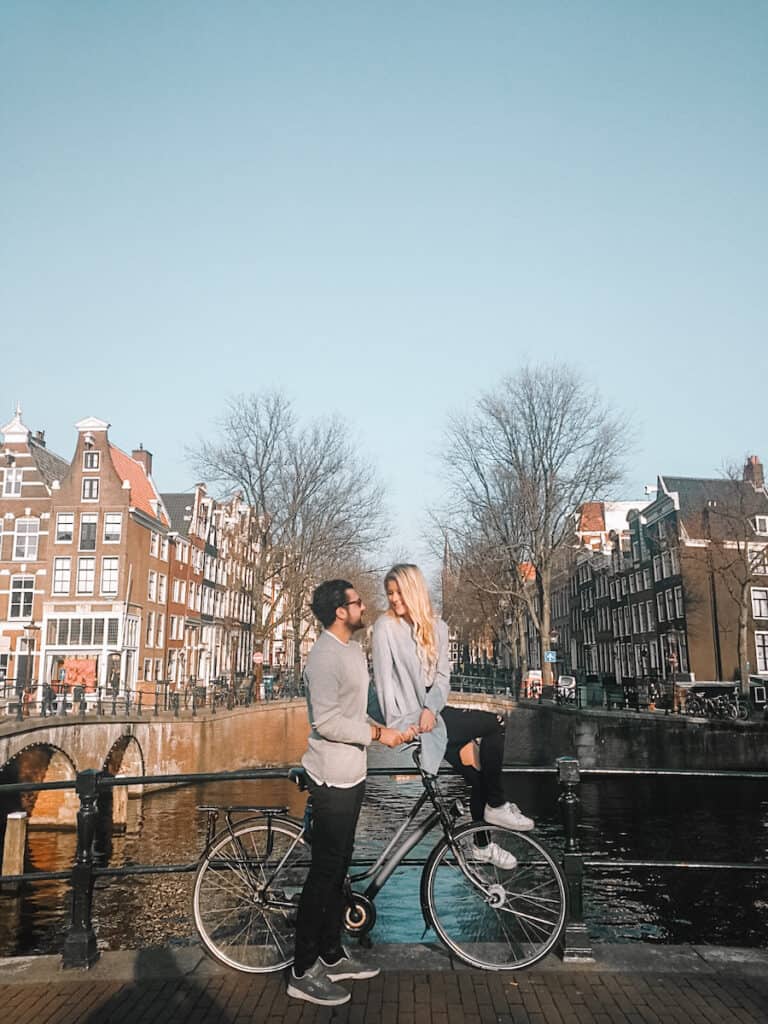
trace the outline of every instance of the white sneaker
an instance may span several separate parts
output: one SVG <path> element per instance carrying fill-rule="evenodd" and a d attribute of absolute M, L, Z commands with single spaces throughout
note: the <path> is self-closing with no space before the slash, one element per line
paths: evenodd
<path fill-rule="evenodd" d="M 488 863 L 502 870 L 513 870 L 517 865 L 517 860 L 515 856 L 509 852 L 503 849 L 495 843 L 491 842 L 483 847 L 477 846 L 473 844 L 472 851 L 472 859 L 477 862 Z"/>
<path fill-rule="evenodd" d="M 487 823 L 511 830 L 524 832 L 534 829 L 534 821 L 522 813 L 516 804 L 508 802 L 498 807 L 485 806 L 484 819 Z"/>

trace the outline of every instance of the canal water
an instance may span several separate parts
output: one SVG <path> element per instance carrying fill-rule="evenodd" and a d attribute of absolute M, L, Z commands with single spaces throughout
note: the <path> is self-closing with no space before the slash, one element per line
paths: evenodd
<path fill-rule="evenodd" d="M 582 849 L 599 858 L 768 863 L 768 785 L 757 781 L 700 780 L 695 778 L 603 777 L 585 780 L 579 789 L 583 805 L 580 832 Z M 584 892 L 585 917 L 594 942 L 699 943 L 768 948 L 768 873 L 687 869 L 627 868 L 612 870 L 588 869 Z M 195 807 L 203 803 L 287 805 L 291 814 L 301 817 L 304 799 L 290 782 L 280 780 L 191 786 L 148 795 L 132 803 L 132 833 L 106 838 L 110 866 L 194 862 L 204 843 L 204 820 Z M 187 944 L 194 939 L 190 905 L 192 874 L 101 879 L 96 885 L 94 919 L 101 949 Z M 28 886 L 21 898 L 0 894 L 0 956 L 60 952 L 63 943 L 67 897 L 66 883 L 50 882 Z M 370 777 L 358 835 L 356 857 L 371 858 L 393 832 L 421 791 L 418 779 Z M 419 905 L 419 867 L 404 867 L 394 874 L 377 899 L 378 918 L 372 941 L 420 941 L 424 931 Z M 505 775 L 508 795 L 537 820 L 536 835 L 556 852 L 562 852 L 562 830 L 553 775 Z M 74 858 L 75 836 L 67 832 L 31 832 L 29 842 L 29 869 L 50 870 L 68 867 Z M 447 793 L 459 796 L 465 791 L 461 780 L 447 775 L 442 783 Z M 438 834 L 434 832 L 410 857 L 424 857 Z"/>

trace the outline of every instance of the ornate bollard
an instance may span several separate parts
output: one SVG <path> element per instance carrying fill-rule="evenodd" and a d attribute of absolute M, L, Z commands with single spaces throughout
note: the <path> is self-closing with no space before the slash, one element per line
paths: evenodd
<path fill-rule="evenodd" d="M 97 798 L 101 773 L 91 769 L 77 773 L 76 791 L 80 801 L 80 808 L 77 815 L 77 855 L 71 878 L 72 889 L 70 923 L 63 949 L 62 964 L 64 968 L 77 967 L 90 967 L 99 957 L 92 919 L 92 902 L 94 882 L 93 846 L 97 813 Z"/>
<path fill-rule="evenodd" d="M 578 838 L 578 820 L 580 812 L 580 801 L 578 795 L 578 787 L 580 780 L 579 761 L 572 757 L 560 757 L 556 761 L 561 792 L 558 798 L 566 840 L 563 862 L 564 871 L 568 885 L 568 914 L 563 939 L 563 960 L 593 960 L 592 951 L 588 930 L 583 920 L 583 882 L 584 866 Z"/>

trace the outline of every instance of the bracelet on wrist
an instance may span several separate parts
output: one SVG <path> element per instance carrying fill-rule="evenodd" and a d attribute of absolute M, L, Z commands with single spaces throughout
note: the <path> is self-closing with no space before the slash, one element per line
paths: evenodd
<path fill-rule="evenodd" d="M 382 732 L 382 727 L 379 725 L 374 725 L 374 732 L 373 737 L 374 741 L 380 741 L 381 736 Z"/>

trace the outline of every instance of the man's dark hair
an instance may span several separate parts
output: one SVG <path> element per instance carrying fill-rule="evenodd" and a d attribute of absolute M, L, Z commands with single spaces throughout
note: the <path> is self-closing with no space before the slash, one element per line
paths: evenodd
<path fill-rule="evenodd" d="M 353 589 L 353 584 L 346 580 L 340 579 L 334 579 L 322 583 L 314 590 L 311 601 L 311 607 L 313 612 L 325 628 L 332 625 L 336 617 L 336 610 L 345 605 L 347 598 L 347 591 Z"/>

